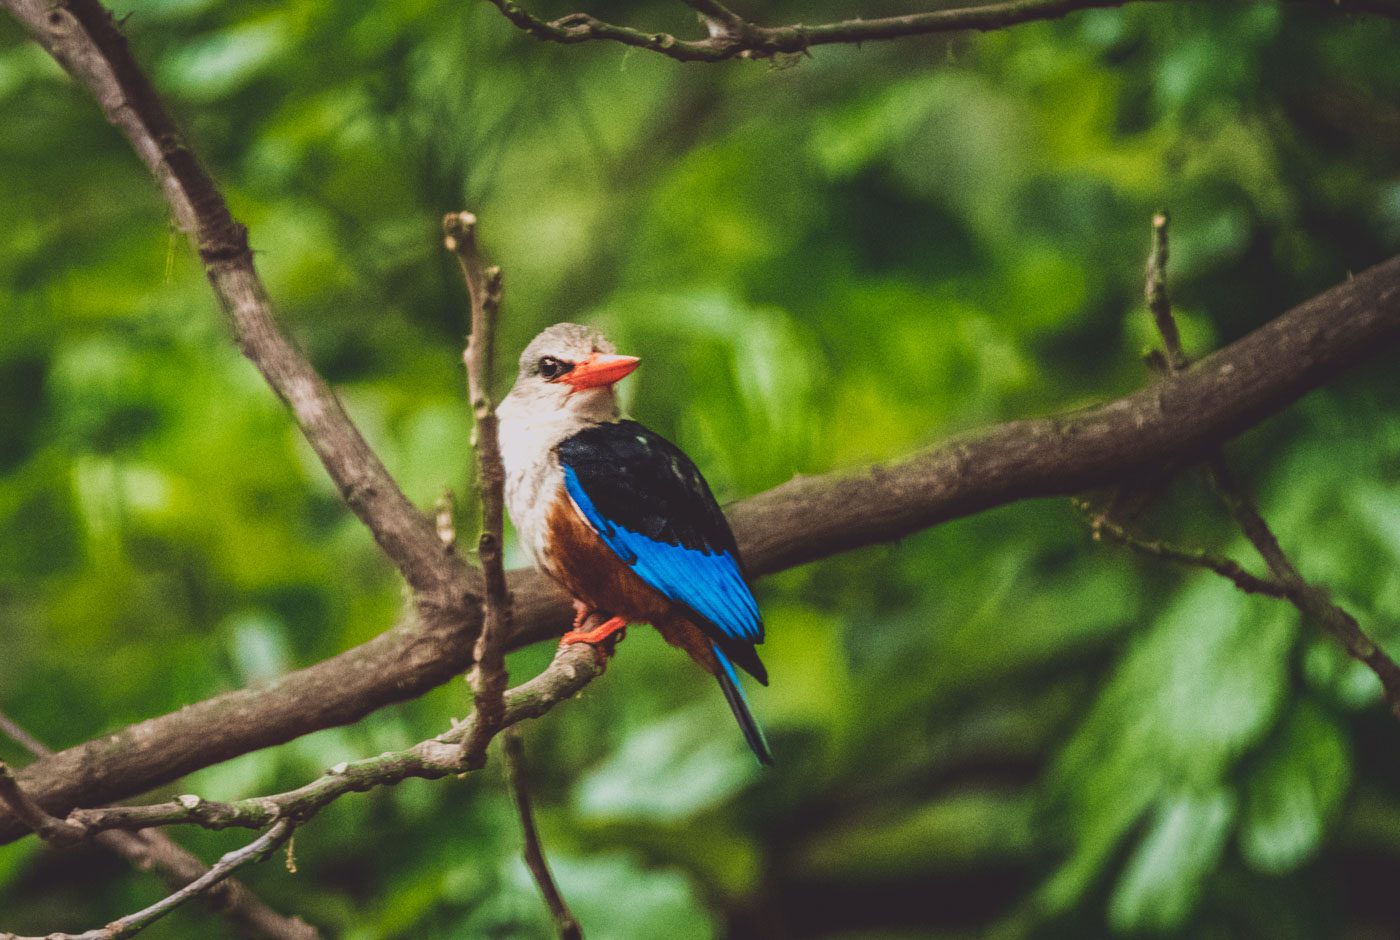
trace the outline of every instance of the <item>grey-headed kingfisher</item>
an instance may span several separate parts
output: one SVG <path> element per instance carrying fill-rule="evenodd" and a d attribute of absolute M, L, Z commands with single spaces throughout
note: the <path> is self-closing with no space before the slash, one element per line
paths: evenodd
<path fill-rule="evenodd" d="M 754 648 L 765 636 L 760 612 L 744 577 L 736 542 L 725 517 L 698 469 L 680 448 L 638 423 L 622 418 L 613 386 L 639 366 L 637 357 L 617 355 L 612 344 L 596 330 L 564 322 L 544 330 L 524 349 L 514 387 L 498 408 L 507 507 L 519 535 L 538 566 L 570 592 L 578 616 L 562 642 L 600 643 L 633 622 L 650 622 L 669 643 L 682 649 L 717 679 L 749 746 L 763 764 L 772 764 L 772 753 L 741 689 L 736 664 L 766 685 L 768 675 Z M 596 612 L 609 618 L 591 632 L 579 629 Z"/>

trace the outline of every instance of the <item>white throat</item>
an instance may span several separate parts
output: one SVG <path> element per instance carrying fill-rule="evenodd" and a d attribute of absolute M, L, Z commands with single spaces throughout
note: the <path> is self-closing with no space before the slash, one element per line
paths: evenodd
<path fill-rule="evenodd" d="M 506 505 L 524 546 L 538 564 L 543 564 L 549 513 L 563 484 L 563 473 L 555 451 L 557 444 L 589 426 L 619 420 L 620 414 L 612 388 L 590 389 L 561 397 L 554 393 L 563 391 L 553 386 L 547 395 L 517 386 L 502 402 L 498 409 L 500 446 L 505 473 L 505 491 Z"/>

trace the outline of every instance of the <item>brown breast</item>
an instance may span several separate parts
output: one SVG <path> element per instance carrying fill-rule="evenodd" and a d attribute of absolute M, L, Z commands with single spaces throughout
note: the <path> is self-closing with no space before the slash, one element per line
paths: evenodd
<path fill-rule="evenodd" d="M 607 546 L 577 509 L 564 488 L 560 488 L 548 516 L 549 534 L 544 561 L 545 570 L 575 597 L 595 609 L 607 611 L 634 621 L 654 623 L 670 619 L 675 612 L 675 604 L 646 583 Z"/>

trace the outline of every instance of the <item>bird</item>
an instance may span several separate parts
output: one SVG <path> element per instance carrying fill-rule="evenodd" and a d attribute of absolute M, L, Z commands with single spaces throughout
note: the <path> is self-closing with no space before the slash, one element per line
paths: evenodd
<path fill-rule="evenodd" d="M 620 354 L 599 331 L 574 323 L 559 323 L 542 331 L 523 350 L 515 383 L 496 411 L 507 508 L 521 542 L 539 568 L 571 594 L 576 614 L 573 627 L 560 642 L 602 644 L 633 623 L 651 623 L 668 643 L 681 649 L 716 678 L 749 747 L 764 766 L 773 764 L 773 754 L 743 692 L 736 665 L 766 687 L 769 676 L 754 647 L 764 641 L 764 624 L 746 579 L 738 547 L 725 516 L 697 466 L 678 446 L 641 424 L 623 417 L 613 387 L 638 367 L 640 358 Z M 591 631 L 581 629 L 590 616 L 602 614 L 607 619 Z"/>

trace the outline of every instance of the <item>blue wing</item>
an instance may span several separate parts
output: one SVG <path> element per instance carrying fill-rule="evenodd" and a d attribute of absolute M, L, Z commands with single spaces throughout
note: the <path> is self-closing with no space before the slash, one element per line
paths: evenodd
<path fill-rule="evenodd" d="M 602 540 L 651 587 L 697 614 L 697 624 L 713 631 L 722 645 L 750 672 L 749 658 L 758 659 L 746 648 L 763 640 L 763 626 L 757 605 L 743 577 L 733 536 L 705 481 L 688 457 L 674 445 L 635 422 L 625 421 L 591 427 L 560 444 L 558 450 L 568 494 Z"/>
<path fill-rule="evenodd" d="M 669 598 L 690 608 L 731 639 L 757 644 L 763 640 L 763 629 L 756 603 L 741 574 L 736 559 L 729 552 L 712 552 L 656 540 L 612 522 L 603 516 L 588 495 L 573 468 L 565 466 L 565 480 L 568 493 L 590 524 L 608 546 L 646 582 Z"/>

